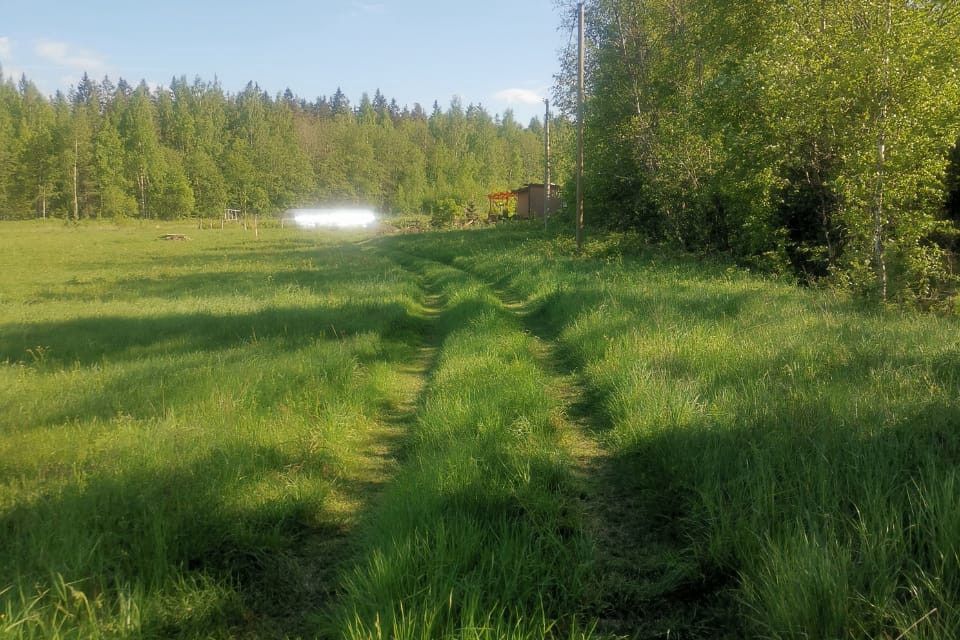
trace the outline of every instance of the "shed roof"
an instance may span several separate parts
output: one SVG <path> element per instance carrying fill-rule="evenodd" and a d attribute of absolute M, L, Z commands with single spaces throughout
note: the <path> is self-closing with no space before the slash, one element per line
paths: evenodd
<path fill-rule="evenodd" d="M 512 192 L 517 194 L 528 191 L 534 188 L 544 189 L 545 183 L 530 183 L 517 189 Z M 559 186 L 555 184 L 551 183 L 551 190 L 559 189 Z"/>

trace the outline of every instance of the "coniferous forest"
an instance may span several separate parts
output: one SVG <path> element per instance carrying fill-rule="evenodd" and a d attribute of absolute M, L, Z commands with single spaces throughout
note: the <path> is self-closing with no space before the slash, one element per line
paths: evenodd
<path fill-rule="evenodd" d="M 72 219 L 133 217 L 165 219 L 196 216 L 220 216 L 226 207 L 249 213 L 274 213 L 291 206 L 321 202 L 354 203 L 373 206 L 386 213 L 430 212 L 439 203 L 486 206 L 485 194 L 540 179 L 543 174 L 541 123 L 536 118 L 526 127 L 515 121 L 511 111 L 495 116 L 476 104 L 465 107 L 455 97 L 445 111 L 435 102 L 429 114 L 420 104 L 403 108 L 377 91 L 372 99 L 365 93 L 356 107 L 341 91 L 309 102 L 288 91 L 273 97 L 251 82 L 240 94 L 229 94 L 215 81 L 174 79 L 169 87 L 132 86 L 123 80 L 95 82 L 87 76 L 67 93 L 47 98 L 25 77 L 16 82 L 0 75 L 0 214 L 6 218 L 57 217 Z"/>
<path fill-rule="evenodd" d="M 638 230 L 648 236 L 690 250 L 728 252 L 768 269 L 792 273 L 804 281 L 824 279 L 879 298 L 930 301 L 954 291 L 960 190 L 960 3 L 939 1 L 895 2 L 884 0 L 758 1 L 734 3 L 711 0 L 593 0 L 587 2 L 586 217 L 596 224 Z M 576 51 L 566 51 L 560 92 L 568 112 L 572 112 Z"/>

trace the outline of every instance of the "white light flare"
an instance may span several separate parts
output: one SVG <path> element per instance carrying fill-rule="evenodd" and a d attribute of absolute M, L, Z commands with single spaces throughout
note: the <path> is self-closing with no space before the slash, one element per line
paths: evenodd
<path fill-rule="evenodd" d="M 373 211 L 365 209 L 296 209 L 289 212 L 297 226 L 307 229 L 326 228 L 344 229 L 357 228 L 365 228 L 375 223 L 378 219 Z"/>

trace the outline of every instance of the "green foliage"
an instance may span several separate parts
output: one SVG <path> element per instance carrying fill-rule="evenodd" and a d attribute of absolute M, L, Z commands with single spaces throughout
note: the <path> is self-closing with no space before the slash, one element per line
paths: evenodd
<path fill-rule="evenodd" d="M 167 217 L 187 217 L 193 214 L 195 206 L 194 193 L 178 154 L 170 150 L 165 150 L 164 156 L 162 178 L 158 181 L 161 186 L 155 192 L 153 199 L 159 210 L 165 212 Z"/>
<path fill-rule="evenodd" d="M 293 206 L 329 202 L 364 202 L 390 214 L 431 212 L 434 201 L 452 196 L 461 201 L 485 201 L 486 193 L 508 189 L 540 178 L 543 166 L 541 133 L 520 128 L 508 113 L 501 123 L 479 106 L 464 107 L 455 101 L 447 113 L 439 109 L 429 119 L 418 104 L 412 111 L 389 102 L 379 91 L 353 111 L 342 92 L 309 104 L 290 93 L 273 98 L 251 83 L 236 95 L 225 94 L 218 84 L 174 78 L 169 88 L 150 89 L 144 82 L 134 89 L 121 80 L 119 88 L 106 80 L 98 85 L 85 76 L 76 89 L 48 100 L 28 81 L 19 87 L 0 81 L 0 216 L 13 218 L 75 215 L 81 218 L 219 216 L 226 207 L 267 215 Z"/>
<path fill-rule="evenodd" d="M 79 218 L 133 216 L 168 219 L 184 216 L 220 216 L 226 207 L 267 215 L 293 206 L 321 203 L 365 203 L 385 213 L 425 213 L 436 200 L 452 196 L 461 201 L 484 201 L 487 193 L 516 187 L 542 176 L 542 135 L 519 127 L 508 113 L 501 122 L 477 105 L 464 108 L 455 101 L 447 112 L 438 109 L 429 119 L 420 106 L 404 110 L 377 91 L 372 101 L 367 95 L 354 112 L 342 92 L 309 105 L 289 92 L 272 98 L 252 82 L 237 95 L 225 94 L 218 84 L 174 78 L 169 88 L 150 89 L 144 82 L 133 90 L 123 80 L 117 88 L 107 80 L 98 85 L 85 77 L 69 97 L 60 94 L 48 100 L 28 81 L 18 88 L 0 81 L 0 214 L 4 217 L 74 216 L 75 201 Z"/>
<path fill-rule="evenodd" d="M 194 210 L 198 216 L 207 217 L 218 217 L 224 209 L 228 208 L 227 182 L 210 154 L 200 149 L 190 151 L 184 161 L 184 169 L 188 177 L 194 197 Z"/>
<path fill-rule="evenodd" d="M 450 226 L 454 221 L 458 217 L 463 213 L 463 206 L 453 198 L 442 198 L 431 205 L 431 225 L 436 228 L 445 228 Z"/>
<path fill-rule="evenodd" d="M 728 3 L 700 0 L 678 4 L 669 1 L 595 0 L 589 6 L 591 45 L 590 97 L 587 112 L 588 193 L 591 219 L 610 226 L 631 228 L 689 249 L 724 250 L 754 261 L 779 254 L 802 279 L 830 278 L 885 299 L 930 301 L 953 291 L 952 256 L 931 250 L 944 215 L 943 179 L 948 153 L 960 134 L 960 83 L 956 62 L 960 57 L 960 14 L 946 3 L 899 3 L 880 0 Z"/>

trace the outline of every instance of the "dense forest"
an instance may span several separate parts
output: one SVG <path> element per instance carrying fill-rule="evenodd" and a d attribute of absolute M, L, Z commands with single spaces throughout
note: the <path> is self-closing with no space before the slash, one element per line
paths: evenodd
<path fill-rule="evenodd" d="M 418 104 L 403 108 L 377 91 L 372 99 L 366 93 L 355 107 L 340 90 L 309 103 L 288 91 L 273 97 L 252 83 L 235 96 L 225 92 L 218 83 L 175 78 L 168 88 L 133 87 L 123 80 L 94 82 L 87 76 L 67 93 L 47 98 L 25 77 L 17 83 L 0 75 L 0 218 L 44 217 L 83 218 L 219 216 L 228 207 L 254 213 L 271 213 L 296 205 L 327 203 L 358 203 L 376 207 L 383 212 L 428 212 L 439 206 L 486 206 L 485 194 L 543 179 L 542 123 L 535 118 L 526 128 L 508 111 L 501 117 L 473 104 L 464 108 L 456 97 L 444 112 L 436 102 L 429 114 Z"/>
<path fill-rule="evenodd" d="M 699 251 L 724 251 L 809 281 L 825 278 L 879 298 L 933 301 L 954 290 L 960 199 L 960 2 L 925 0 L 759 0 L 742 3 L 701 0 L 591 0 L 587 3 L 586 210 L 592 224 L 637 230 L 654 239 Z M 558 94 L 571 114 L 575 51 L 566 51 Z"/>

